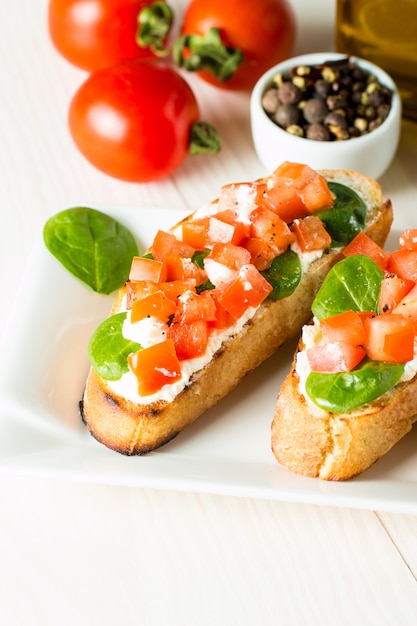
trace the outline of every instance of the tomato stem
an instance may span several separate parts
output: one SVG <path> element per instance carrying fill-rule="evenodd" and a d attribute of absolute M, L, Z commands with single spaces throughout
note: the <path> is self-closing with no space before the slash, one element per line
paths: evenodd
<path fill-rule="evenodd" d="M 142 47 L 150 47 L 153 53 L 160 57 L 169 54 L 169 50 L 165 45 L 165 41 L 169 34 L 172 26 L 173 18 L 173 12 L 170 6 L 165 2 L 156 2 L 143 8 L 138 15 L 138 28 L 136 38 L 138 45 Z"/>
<path fill-rule="evenodd" d="M 191 138 L 189 146 L 189 150 L 190 154 L 215 154 L 221 150 L 221 142 L 219 134 L 211 124 L 203 121 L 199 121 L 192 126 L 191 133 Z"/>
<path fill-rule="evenodd" d="M 211 27 L 204 36 L 194 35 L 185 35 L 176 40 L 173 47 L 173 56 L 174 60 L 178 66 L 188 71 L 195 71 L 208 70 L 221 81 L 226 81 L 232 77 L 237 69 L 243 61 L 244 56 L 241 50 L 234 48 L 227 48 L 221 40 L 219 28 Z"/>

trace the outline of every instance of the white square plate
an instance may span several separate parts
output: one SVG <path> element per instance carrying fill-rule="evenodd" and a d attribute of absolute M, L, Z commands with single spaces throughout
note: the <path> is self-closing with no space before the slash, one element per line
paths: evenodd
<path fill-rule="evenodd" d="M 94 328 L 108 314 L 113 296 L 99 296 L 69 274 L 49 253 L 41 240 L 34 249 L 0 346 L 0 472 L 33 473 L 104 483 L 223 494 L 417 514 L 417 434 L 414 429 L 387 455 L 361 476 L 344 483 L 330 483 L 294 475 L 277 465 L 270 450 L 270 428 L 277 392 L 290 366 L 295 342 L 286 346 L 249 376 L 227 397 L 174 440 L 157 451 L 142 457 L 124 457 L 101 446 L 88 434 L 81 421 L 78 409 L 88 368 L 87 343 Z M 141 251 L 146 248 L 158 228 L 166 228 L 184 216 L 176 210 L 120 207 L 102 209 L 129 227 L 137 236 Z M 395 246 L 398 241 L 398 232 L 390 236 Z"/>

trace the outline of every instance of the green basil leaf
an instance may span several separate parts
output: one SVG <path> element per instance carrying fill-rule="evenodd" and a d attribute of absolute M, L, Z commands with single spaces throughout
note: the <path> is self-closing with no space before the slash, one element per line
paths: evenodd
<path fill-rule="evenodd" d="M 95 291 L 99 293 L 109 294 L 122 286 L 128 277 L 133 256 L 138 255 L 138 248 L 134 238 L 129 230 L 113 218 L 97 210 L 84 207 L 75 207 L 63 211 L 51 217 L 46 223 L 43 231 L 44 241 L 47 248 L 62 264 L 65 268 Z"/>
<path fill-rule="evenodd" d="M 317 214 L 323 222 L 328 232 L 332 238 L 332 247 L 337 247 L 346 246 L 358 233 L 363 231 L 365 227 L 366 215 L 367 210 L 366 205 L 362 199 L 355 191 L 344 185 L 336 182 L 329 181 L 328 185 L 330 189 L 335 196 L 334 206 L 330 209 L 326 209 L 317 213 Z"/>
<path fill-rule="evenodd" d="M 360 311 L 377 311 L 382 279 L 384 275 L 382 271 L 374 261 L 365 255 L 354 255 L 346 258 L 336 264 L 327 275 L 320 288 L 312 304 L 312 312 L 318 320 L 349 310 Z"/>
<path fill-rule="evenodd" d="M 210 251 L 211 250 L 204 250 L 200 251 L 198 250 L 193 253 L 193 254 L 191 259 L 194 264 L 201 269 L 204 269 L 204 262 L 205 258 L 209 255 Z"/>
<path fill-rule="evenodd" d="M 345 413 L 351 411 L 377 399 L 398 383 L 404 371 L 404 365 L 373 361 L 369 360 L 357 369 L 348 372 L 329 374 L 310 372 L 306 381 L 306 392 L 313 402 L 322 409 L 332 413 Z"/>
<path fill-rule="evenodd" d="M 267 296 L 271 299 L 276 300 L 289 296 L 294 292 L 300 281 L 302 276 L 302 269 L 300 260 L 297 254 L 289 248 L 286 252 L 274 258 L 269 268 L 261 272 L 264 278 L 270 283 L 273 288 L 272 292 Z"/>
<path fill-rule="evenodd" d="M 127 357 L 132 353 L 142 349 L 140 344 L 124 338 L 122 332 L 123 324 L 126 318 L 127 312 L 121 312 L 107 318 L 100 324 L 91 337 L 88 346 L 88 354 L 92 365 L 96 372 L 104 379 L 115 381 L 120 379 L 122 375 L 128 371 Z"/>

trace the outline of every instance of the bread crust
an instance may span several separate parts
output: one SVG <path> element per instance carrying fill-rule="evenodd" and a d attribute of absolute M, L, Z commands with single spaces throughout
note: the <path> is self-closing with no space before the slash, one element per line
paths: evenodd
<path fill-rule="evenodd" d="M 277 462 L 291 471 L 311 477 L 337 481 L 347 480 L 366 470 L 385 454 L 405 435 L 411 430 L 417 408 L 417 377 L 399 385 L 379 399 L 351 413 L 333 414 L 323 411 L 312 411 L 306 399 L 299 391 L 299 378 L 295 371 L 295 359 L 292 368 L 282 385 L 278 396 L 271 428 L 271 447 Z"/>
<path fill-rule="evenodd" d="M 277 301 L 267 300 L 262 303 L 252 319 L 248 321 L 240 332 L 228 340 L 201 371 L 195 374 L 189 386 L 176 396 L 173 402 L 159 402 L 147 405 L 136 404 L 112 393 L 104 380 L 92 369 L 88 376 L 81 406 L 83 420 L 94 437 L 108 447 L 121 453 L 129 455 L 146 454 L 169 441 L 232 390 L 246 375 L 274 353 L 283 343 L 296 336 L 311 314 L 311 304 L 328 271 L 341 257 L 341 251 L 332 250 L 313 263 L 308 272 L 304 273 L 299 285 L 292 295 Z M 389 232 L 392 221 L 392 208 L 389 200 L 384 202 L 379 185 L 373 180 L 353 172 L 327 170 L 320 172 L 330 180 L 337 180 L 357 190 L 364 198 L 368 208 L 366 233 L 382 246 Z M 111 312 L 117 311 L 123 293 L 121 289 Z"/>

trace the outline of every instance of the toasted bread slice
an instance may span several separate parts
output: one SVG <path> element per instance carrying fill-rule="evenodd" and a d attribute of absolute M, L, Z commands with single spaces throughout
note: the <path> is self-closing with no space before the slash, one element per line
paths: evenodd
<path fill-rule="evenodd" d="M 407 382 L 401 383 L 385 394 L 383 399 L 377 400 L 349 413 L 335 414 L 312 407 L 300 391 L 294 360 L 291 371 L 285 379 L 279 393 L 271 429 L 271 444 L 273 453 L 278 462 L 293 472 L 326 480 L 346 480 L 364 471 L 384 455 L 405 435 L 411 430 L 413 422 L 417 420 L 417 376 Z M 303 346 L 301 341 L 298 350 L 302 350 Z"/>
<path fill-rule="evenodd" d="M 189 384 L 170 402 L 162 400 L 148 404 L 140 404 L 117 394 L 92 368 L 89 374 L 81 406 L 83 419 L 94 437 L 108 447 L 126 455 L 145 454 L 169 441 L 232 390 L 246 375 L 274 353 L 284 343 L 298 334 L 301 328 L 309 320 L 312 301 L 329 270 L 341 257 L 341 249 L 332 249 L 312 263 L 293 294 L 280 300 L 265 300 L 239 332 L 226 340 L 216 352 L 208 364 L 194 374 Z M 354 189 L 363 199 L 367 206 L 366 232 L 376 242 L 383 246 L 392 222 L 392 208 L 389 200 L 384 201 L 379 183 L 355 172 L 330 170 L 321 172 L 329 180 L 340 182 Z M 123 298 L 123 289 L 117 297 L 112 313 L 117 311 Z"/>

